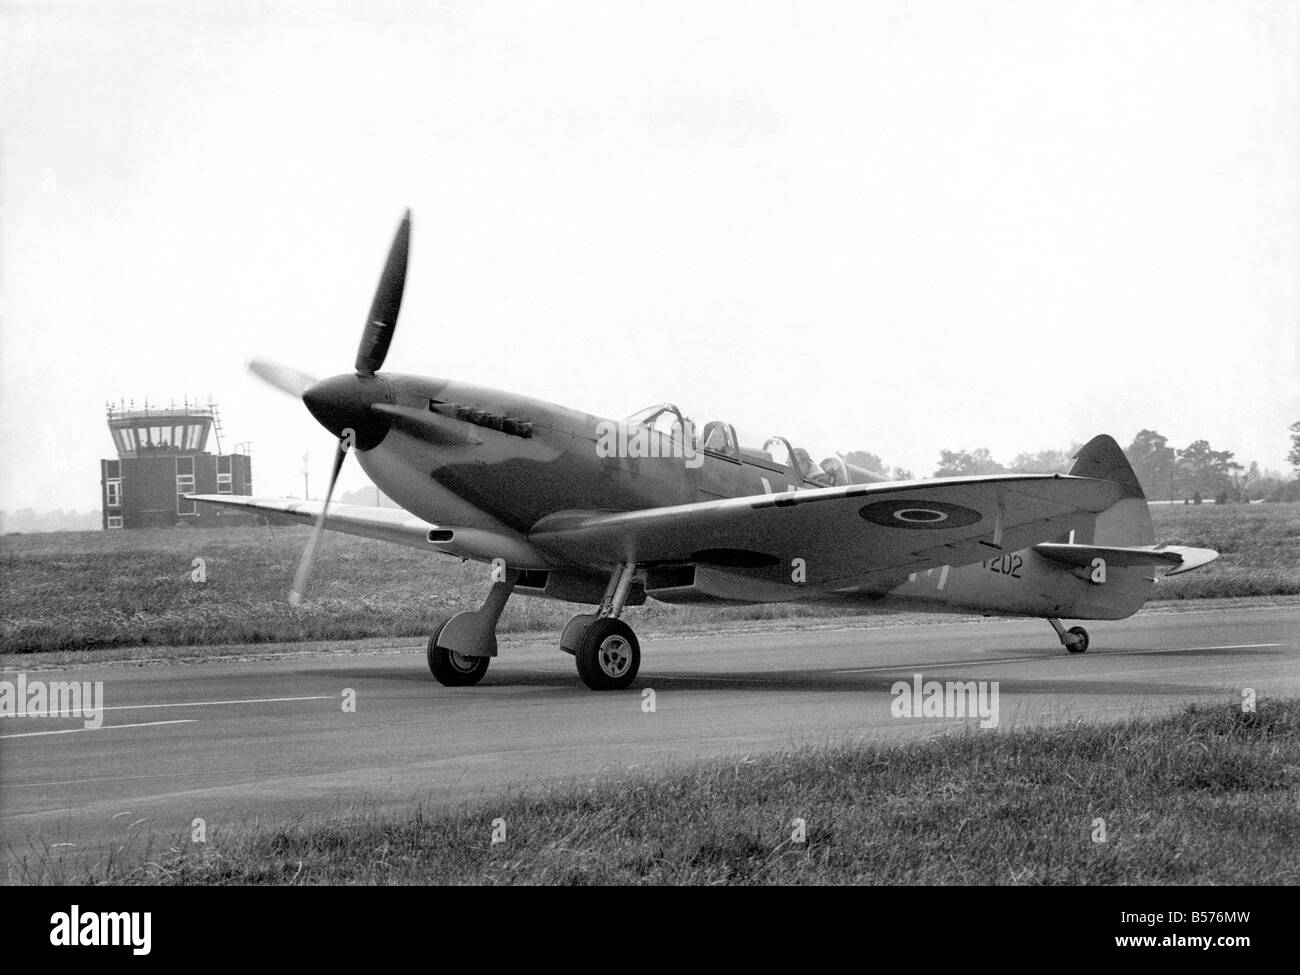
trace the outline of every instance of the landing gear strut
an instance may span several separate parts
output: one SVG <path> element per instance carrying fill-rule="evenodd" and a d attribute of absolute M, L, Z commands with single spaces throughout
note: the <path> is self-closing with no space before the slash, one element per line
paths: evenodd
<path fill-rule="evenodd" d="M 592 690 L 620 690 L 629 687 L 639 671 L 640 655 L 639 644 L 633 630 L 618 617 L 625 606 L 636 570 L 636 563 L 629 562 L 619 566 L 612 574 L 599 610 L 596 614 L 583 614 L 574 617 L 565 628 L 560 641 L 561 648 L 575 656 L 578 673 L 585 685 Z"/>
<path fill-rule="evenodd" d="M 1066 630 L 1060 620 L 1055 618 L 1049 618 L 1048 621 L 1056 631 L 1062 645 L 1071 653 L 1083 653 L 1089 648 L 1089 634 L 1085 628 L 1078 626 Z"/>
<path fill-rule="evenodd" d="M 491 658 L 497 654 L 496 625 L 518 578 L 518 570 L 508 570 L 505 579 L 494 583 L 481 608 L 476 611 L 462 612 L 440 622 L 428 642 L 427 657 L 430 671 L 438 682 L 449 687 L 471 686 L 478 683 L 487 671 Z"/>

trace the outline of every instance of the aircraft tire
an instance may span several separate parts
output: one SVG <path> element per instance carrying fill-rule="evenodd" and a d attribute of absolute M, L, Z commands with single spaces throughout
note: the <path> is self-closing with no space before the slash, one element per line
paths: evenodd
<path fill-rule="evenodd" d="M 487 671 L 490 661 L 489 657 L 468 657 L 438 645 L 438 638 L 449 619 L 444 619 L 439 624 L 430 638 L 427 651 L 428 666 L 435 679 L 444 686 L 453 687 L 471 686 L 477 684 Z"/>
<path fill-rule="evenodd" d="M 1070 634 L 1080 637 L 1080 641 L 1067 646 L 1067 650 L 1071 653 L 1082 653 L 1086 652 L 1089 646 L 1089 636 L 1086 628 L 1075 626 L 1066 631 Z"/>
<path fill-rule="evenodd" d="M 633 630 L 621 620 L 606 617 L 593 620 L 582 635 L 575 652 L 576 665 L 580 678 L 588 688 L 596 691 L 624 689 L 631 685 L 639 670 L 640 656 L 639 644 Z"/>

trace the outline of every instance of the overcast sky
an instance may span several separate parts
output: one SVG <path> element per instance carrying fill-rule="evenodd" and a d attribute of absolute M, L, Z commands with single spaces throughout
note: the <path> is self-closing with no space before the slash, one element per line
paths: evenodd
<path fill-rule="evenodd" d="M 700 421 L 716 416 L 804 443 L 870 451 L 926 475 L 942 448 L 990 447 L 996 457 L 1154 427 L 1180 446 L 1197 437 L 1269 468 L 1285 468 L 1289 423 L 1300 418 L 1300 7 L 1295 2 L 991 2 L 250 4 L 5 3 L 0 3 L 0 290 L 0 508 L 99 508 L 98 458 L 115 456 L 102 413 L 106 399 L 215 396 L 231 443 L 253 440 L 257 494 L 301 493 L 301 454 L 311 451 L 314 487 L 323 485 L 333 442 L 301 406 L 246 373 L 249 356 L 271 357 L 320 376 L 349 371 L 383 257 L 404 206 L 415 212 L 406 301 L 386 369 L 474 380 L 614 417 L 668 399 Z M 342 487 L 364 483 L 352 464 Z"/>

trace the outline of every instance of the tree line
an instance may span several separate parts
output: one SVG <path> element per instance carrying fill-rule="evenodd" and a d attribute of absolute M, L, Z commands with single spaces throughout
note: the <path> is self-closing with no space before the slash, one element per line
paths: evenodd
<path fill-rule="evenodd" d="M 1220 503 L 1257 501 L 1300 501 L 1300 420 L 1289 427 L 1292 446 L 1287 458 L 1292 467 L 1291 474 L 1261 470 L 1256 462 L 1245 465 L 1235 459 L 1232 451 L 1214 449 L 1202 438 L 1180 448 L 1169 445 L 1168 438 L 1151 429 L 1141 429 L 1124 451 L 1149 499 L 1199 504 L 1211 500 Z M 998 461 L 983 447 L 972 450 L 941 450 L 934 477 L 953 477 L 998 474 L 1039 474 L 1068 472 L 1081 445 L 1076 443 L 1067 450 L 1044 450 L 1019 454 L 1007 465 Z M 855 450 L 843 456 L 847 462 L 898 480 L 913 479 L 911 471 L 887 466 L 879 456 L 867 450 Z"/>

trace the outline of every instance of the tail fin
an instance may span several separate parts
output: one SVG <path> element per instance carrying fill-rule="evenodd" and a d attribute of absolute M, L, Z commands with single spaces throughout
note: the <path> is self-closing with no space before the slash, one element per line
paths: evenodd
<path fill-rule="evenodd" d="M 1098 515 L 1092 528 L 1076 531 L 1074 541 L 1078 544 L 1121 546 L 1147 545 L 1155 542 L 1154 528 L 1143 490 L 1128 460 L 1115 440 L 1107 435 L 1098 435 L 1083 446 L 1076 455 L 1070 474 L 1108 480 L 1119 484 L 1125 492 L 1120 500 Z"/>
<path fill-rule="evenodd" d="M 1095 518 L 1091 528 L 1075 529 L 1069 543 L 1049 542 L 1033 547 L 1036 555 L 1056 565 L 1060 576 L 1055 591 L 1060 601 L 1053 610 L 1057 616 L 1084 619 L 1123 619 L 1138 611 L 1152 592 L 1156 570 L 1163 568 L 1165 576 L 1188 571 L 1212 561 L 1218 554 L 1212 550 L 1155 544 L 1154 526 L 1142 487 L 1123 452 L 1111 437 L 1103 435 L 1093 438 L 1078 453 L 1069 474 L 1108 480 L 1122 487 L 1122 497 Z"/>

